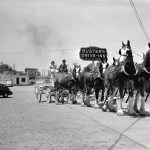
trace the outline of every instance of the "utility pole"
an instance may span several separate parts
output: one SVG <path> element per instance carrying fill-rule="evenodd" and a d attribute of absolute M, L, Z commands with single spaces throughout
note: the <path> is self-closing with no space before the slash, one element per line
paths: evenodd
<path fill-rule="evenodd" d="M 92 63 L 92 72 L 94 72 L 95 64 L 93 60 Z"/>
<path fill-rule="evenodd" d="M 15 70 L 15 63 L 13 63 L 13 70 Z"/>
<path fill-rule="evenodd" d="M 42 78 L 43 76 L 43 68 L 42 70 Z"/>
<path fill-rule="evenodd" d="M 44 78 L 45 76 L 45 68 L 44 70 Z"/>

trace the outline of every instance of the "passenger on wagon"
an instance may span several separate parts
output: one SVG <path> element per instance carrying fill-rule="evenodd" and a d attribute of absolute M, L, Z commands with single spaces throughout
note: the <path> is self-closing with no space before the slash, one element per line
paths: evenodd
<path fill-rule="evenodd" d="M 51 63 L 49 67 L 50 69 L 50 70 L 49 74 L 50 72 L 49 76 L 51 77 L 50 82 L 51 80 L 51 85 L 54 86 L 54 83 L 56 79 L 55 76 L 56 76 L 56 72 L 58 72 L 57 66 L 54 61 L 51 61 Z"/>
<path fill-rule="evenodd" d="M 55 72 L 57 70 L 57 66 L 54 61 L 52 61 L 50 66 L 50 70 L 51 72 Z"/>
<path fill-rule="evenodd" d="M 68 68 L 66 64 L 66 60 L 64 60 L 66 59 L 62 60 L 62 63 L 59 67 L 59 72 L 66 73 L 68 73 Z"/>
<path fill-rule="evenodd" d="M 54 77 L 56 72 L 58 72 L 57 67 L 57 66 L 54 61 L 52 61 L 50 67 L 49 65 L 50 71 L 50 76 L 53 76 Z"/>

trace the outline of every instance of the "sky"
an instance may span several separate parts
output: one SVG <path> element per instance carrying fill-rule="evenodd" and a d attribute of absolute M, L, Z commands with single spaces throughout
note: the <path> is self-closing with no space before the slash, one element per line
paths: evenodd
<path fill-rule="evenodd" d="M 54 60 L 58 66 L 62 63 L 62 59 L 66 59 L 68 65 L 72 67 L 73 63 L 78 63 L 83 67 L 91 62 L 89 61 L 84 61 L 79 58 L 79 52 L 81 47 L 96 46 L 102 48 L 106 48 L 108 53 L 108 60 L 109 64 L 113 61 L 113 57 L 119 58 L 118 52 L 122 45 L 123 40 L 125 44 L 129 39 L 133 51 L 134 61 L 140 63 L 142 60 L 142 52 L 146 53 L 148 49 L 148 42 L 143 33 L 135 16 L 129 0 L 0 0 L 0 61 L 11 66 L 15 65 L 15 69 L 19 71 L 24 71 L 25 68 L 38 68 L 41 72 L 43 68 L 47 70 L 51 61 Z M 133 0 L 133 1 L 141 19 L 144 27 L 148 35 L 150 36 L 150 0 Z"/>

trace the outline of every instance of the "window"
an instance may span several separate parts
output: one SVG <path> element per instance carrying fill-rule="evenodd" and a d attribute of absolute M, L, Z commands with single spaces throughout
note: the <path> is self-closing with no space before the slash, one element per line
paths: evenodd
<path fill-rule="evenodd" d="M 25 78 L 22 78 L 21 81 L 24 82 L 25 82 Z"/>

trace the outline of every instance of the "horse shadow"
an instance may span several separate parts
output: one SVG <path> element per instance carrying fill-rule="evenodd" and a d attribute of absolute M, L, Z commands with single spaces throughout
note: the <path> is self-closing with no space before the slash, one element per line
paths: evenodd
<path fill-rule="evenodd" d="M 124 108 L 123 110 L 124 112 L 124 116 L 130 116 L 132 118 L 143 118 L 150 117 L 150 112 L 148 111 L 146 111 L 144 116 L 143 116 L 138 113 L 134 114 L 135 115 L 130 115 L 127 109 L 128 108 Z"/>

